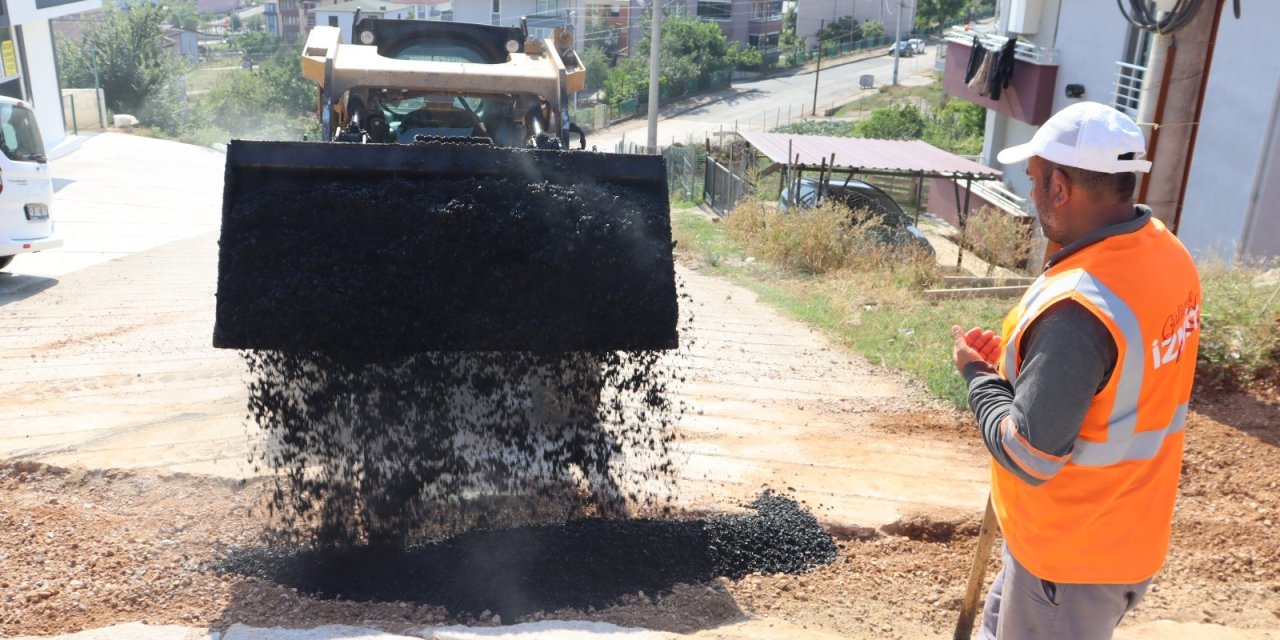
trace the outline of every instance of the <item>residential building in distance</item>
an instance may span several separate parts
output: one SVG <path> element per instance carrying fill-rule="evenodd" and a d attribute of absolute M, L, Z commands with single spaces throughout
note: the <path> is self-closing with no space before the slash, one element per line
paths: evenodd
<path fill-rule="evenodd" d="M 532 36 L 538 38 L 549 37 L 553 29 L 571 20 L 575 33 L 575 47 L 582 48 L 584 44 L 585 11 L 583 0 L 452 0 L 452 20 L 460 22 L 487 24 L 502 26 L 519 26 L 524 18 Z"/>
<path fill-rule="evenodd" d="M 1234 16 L 1231 1 L 1201 2 L 1199 13 L 1177 33 L 1178 56 L 1162 56 L 1158 38 L 1128 23 L 1112 0 L 1000 0 L 995 33 L 978 34 L 978 42 L 987 49 L 1000 47 L 1010 38 L 1018 38 L 1010 86 L 995 100 L 977 93 L 965 83 L 966 68 L 973 49 L 974 33 L 949 31 L 943 87 L 948 94 L 978 103 L 988 109 L 982 163 L 1004 170 L 1006 186 L 1017 196 L 1026 199 L 1032 184 L 1021 167 L 1002 167 L 994 157 L 1000 149 L 1026 142 L 1051 114 L 1081 99 L 1109 104 L 1134 116 L 1148 137 L 1148 156 L 1156 165 L 1139 189 L 1139 201 L 1148 202 L 1197 257 L 1280 257 L 1280 133 L 1280 56 L 1268 54 L 1280 16 L 1280 2 L 1244 3 L 1241 19 Z M 943 214 L 955 210 L 955 203 L 935 203 L 931 193 L 930 210 Z M 1154 92 L 1153 84 L 1162 80 L 1181 88 Z M 1175 167 L 1172 175 L 1164 175 L 1165 167 Z M 1163 124 L 1153 133 L 1152 121 Z"/>
<path fill-rule="evenodd" d="M 356 12 L 359 11 L 361 19 L 369 18 L 378 19 L 410 19 L 415 10 L 413 6 L 373 0 L 350 0 L 342 3 L 319 7 L 314 10 L 315 24 L 321 26 L 333 26 L 341 28 L 342 42 L 352 43 L 352 33 Z"/>

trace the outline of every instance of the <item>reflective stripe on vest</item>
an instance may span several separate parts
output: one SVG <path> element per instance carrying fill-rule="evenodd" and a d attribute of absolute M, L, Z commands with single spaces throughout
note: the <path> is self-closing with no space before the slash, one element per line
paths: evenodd
<path fill-rule="evenodd" d="M 1020 361 L 1018 350 L 1021 337 L 1030 322 L 1049 305 L 1067 299 L 1073 291 L 1086 299 L 1113 322 L 1123 335 L 1128 346 L 1112 375 L 1117 377 L 1117 389 L 1108 422 L 1107 442 L 1094 442 L 1077 438 L 1073 451 L 1067 455 L 1071 463 L 1084 466 L 1106 466 L 1125 461 L 1150 459 L 1158 452 L 1165 436 L 1183 429 L 1186 418 L 1186 405 L 1182 406 L 1172 422 L 1164 428 L 1135 434 L 1139 397 L 1141 392 L 1145 361 L 1144 341 L 1136 315 L 1123 300 L 1102 283 L 1082 269 L 1076 269 L 1048 278 L 1043 275 L 1032 285 L 1023 301 L 1024 310 L 1005 352 L 1004 370 L 1011 382 L 1016 382 Z"/>

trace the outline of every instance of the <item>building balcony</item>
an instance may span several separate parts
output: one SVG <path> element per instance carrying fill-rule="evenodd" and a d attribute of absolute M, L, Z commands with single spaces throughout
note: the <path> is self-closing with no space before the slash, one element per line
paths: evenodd
<path fill-rule="evenodd" d="M 778 19 L 770 21 L 764 20 L 758 20 L 752 19 L 748 24 L 748 35 L 762 35 L 779 33 L 781 29 L 782 23 L 780 16 Z"/>
<path fill-rule="evenodd" d="M 1047 49 L 1019 41 L 1015 49 L 1015 64 L 1009 86 L 1002 90 L 999 100 L 994 100 L 971 89 L 965 82 L 965 75 L 972 51 L 973 32 L 953 29 L 946 34 L 946 61 L 943 76 L 943 89 L 949 95 L 976 103 L 986 108 L 1035 126 L 1042 124 L 1051 115 L 1060 53 L 1055 49 Z M 989 34 L 981 34 L 980 43 L 989 51 L 999 50 L 1007 42 L 1006 38 Z"/>

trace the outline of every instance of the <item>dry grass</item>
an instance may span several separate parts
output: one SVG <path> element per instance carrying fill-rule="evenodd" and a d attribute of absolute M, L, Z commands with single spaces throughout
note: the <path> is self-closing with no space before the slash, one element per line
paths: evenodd
<path fill-rule="evenodd" d="M 1023 271 L 1034 241 L 1032 227 L 1024 220 L 994 208 L 986 206 L 970 216 L 965 227 L 965 239 L 970 248 L 988 264 L 987 276 L 991 275 L 997 265 L 1017 271 Z"/>
<path fill-rule="evenodd" d="M 909 248 L 893 246 L 885 242 L 877 227 L 876 217 L 871 215 L 855 216 L 845 205 L 832 201 L 827 201 L 814 208 L 782 212 L 773 204 L 750 198 L 735 208 L 724 223 L 725 231 L 748 251 L 786 269 L 804 274 L 824 274 L 844 270 L 859 272 L 884 271 L 900 271 L 919 287 L 936 278 L 936 269 L 929 257 Z M 855 217 L 866 221 L 854 223 Z"/>

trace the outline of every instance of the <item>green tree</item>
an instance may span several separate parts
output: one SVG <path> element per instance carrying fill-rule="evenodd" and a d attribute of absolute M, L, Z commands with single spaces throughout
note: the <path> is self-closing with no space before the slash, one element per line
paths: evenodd
<path fill-rule="evenodd" d="M 874 20 L 868 20 L 863 23 L 861 31 L 861 39 L 873 39 L 883 37 L 886 33 L 885 26 L 881 22 Z"/>
<path fill-rule="evenodd" d="M 265 29 L 265 18 L 261 15 L 254 15 L 247 19 L 245 26 L 250 32 L 263 32 Z"/>
<path fill-rule="evenodd" d="M 75 87 L 93 86 L 95 60 L 107 107 L 113 112 L 139 114 L 139 119 L 146 123 L 138 109 L 151 99 L 174 96 L 174 91 L 162 91 L 163 87 L 174 87 L 187 69 L 180 58 L 165 52 L 162 27 L 166 17 L 165 10 L 148 3 L 138 3 L 123 9 L 116 9 L 111 4 L 104 5 L 102 19 L 86 24 L 82 42 L 77 43 L 60 37 L 57 42 L 60 74 L 64 86 Z"/>
<path fill-rule="evenodd" d="M 949 21 L 966 16 L 970 4 L 969 0 L 918 0 L 915 16 L 915 25 L 917 29 L 929 32 L 940 30 L 943 24 Z"/>
<path fill-rule="evenodd" d="M 173 26 L 192 31 L 199 31 L 203 21 L 201 13 L 196 4 L 193 0 L 176 0 L 165 4 L 167 23 Z"/>
<path fill-rule="evenodd" d="M 818 39 L 824 42 L 842 39 L 848 40 L 852 36 L 857 40 L 858 33 L 856 20 L 851 16 L 843 16 L 843 17 L 825 24 L 817 33 Z"/>
<path fill-rule="evenodd" d="M 707 79 L 713 73 L 729 70 L 737 66 L 761 65 L 761 56 L 755 48 L 744 49 L 740 43 L 728 41 L 718 24 L 683 15 L 671 15 L 663 19 L 660 56 L 660 83 L 664 86 L 684 87 L 691 79 Z M 650 44 L 647 35 L 637 43 L 631 56 L 619 62 L 606 78 L 604 87 L 609 101 L 614 104 L 633 97 L 644 98 L 648 91 L 649 70 L 648 63 Z M 648 27 L 642 24 L 643 33 L 649 33 Z"/>
<path fill-rule="evenodd" d="M 233 10 L 229 15 L 229 27 L 232 32 L 239 32 L 243 27 L 242 21 L 238 14 Z"/>
<path fill-rule="evenodd" d="M 982 151 L 985 126 L 986 110 L 979 105 L 966 101 L 953 99 L 948 101 L 945 106 L 932 112 L 928 117 L 922 139 L 930 144 L 953 153 L 964 155 L 979 155 Z"/>
<path fill-rule="evenodd" d="M 586 46 L 601 48 L 609 58 L 617 57 L 619 50 L 619 41 L 621 26 L 608 23 L 608 9 L 606 5 L 597 5 L 593 8 L 588 8 L 584 26 Z"/>
<path fill-rule="evenodd" d="M 611 70 L 609 63 L 609 57 L 604 48 L 596 45 L 590 45 L 578 56 L 586 72 L 586 94 L 593 94 L 602 89 Z"/>
<path fill-rule="evenodd" d="M 301 43 L 291 43 L 270 34 L 252 33 L 238 39 L 234 44 L 255 61 L 256 67 L 249 71 L 235 71 L 222 75 L 202 100 L 202 107 L 212 125 L 226 131 L 233 137 L 261 137 L 270 138 L 293 133 L 287 130 L 301 117 L 312 115 L 316 106 L 316 85 L 300 74 Z"/>
<path fill-rule="evenodd" d="M 926 122 L 924 117 L 915 106 L 908 104 L 901 104 L 873 110 L 869 117 L 855 125 L 854 130 L 856 137 L 880 139 L 894 139 L 905 140 L 920 139 L 924 134 Z"/>

